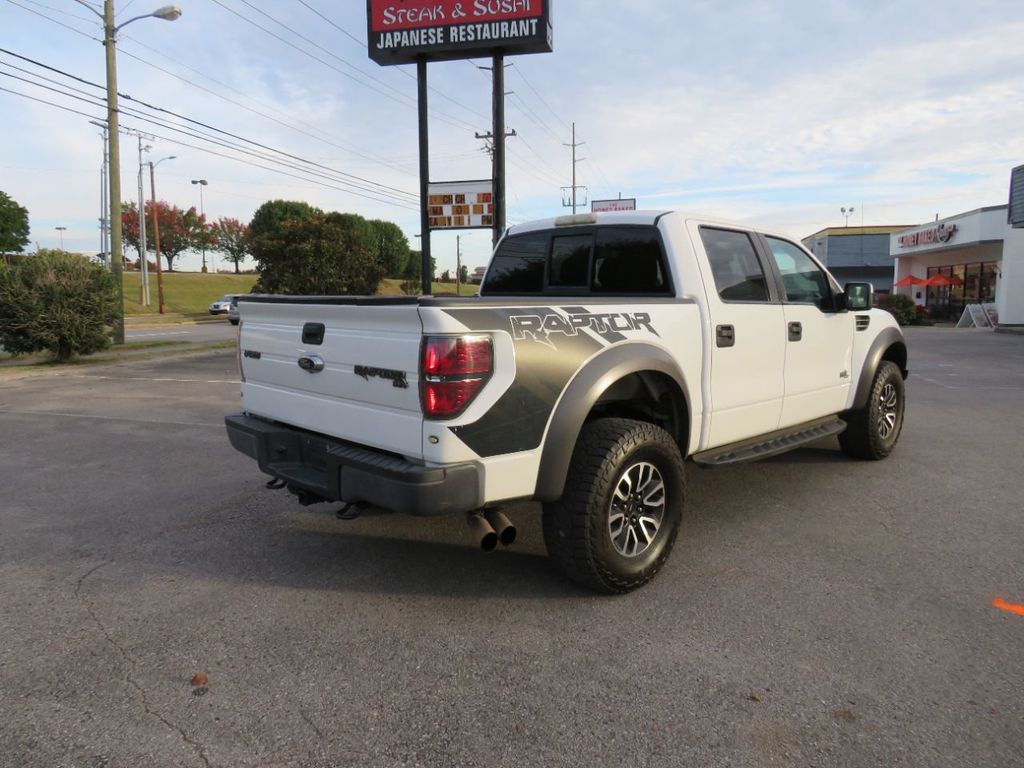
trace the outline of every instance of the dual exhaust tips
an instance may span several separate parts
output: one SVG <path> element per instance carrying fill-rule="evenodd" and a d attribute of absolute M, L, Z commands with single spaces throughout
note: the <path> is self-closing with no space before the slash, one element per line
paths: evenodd
<path fill-rule="evenodd" d="M 483 551 L 488 552 L 494 550 L 499 542 L 505 546 L 509 546 L 515 541 L 517 533 L 516 528 L 506 515 L 497 509 L 490 509 L 483 512 L 472 512 L 467 514 L 467 520 L 473 540 Z"/>

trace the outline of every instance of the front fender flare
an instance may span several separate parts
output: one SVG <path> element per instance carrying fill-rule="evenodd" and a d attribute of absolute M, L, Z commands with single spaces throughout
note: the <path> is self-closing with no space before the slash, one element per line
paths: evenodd
<path fill-rule="evenodd" d="M 895 328 L 889 327 L 880 332 L 869 348 L 860 372 L 852 410 L 863 409 L 867 404 L 873 380 L 887 350 L 898 344 L 903 349 L 904 359 L 906 355 L 906 345 L 905 338 L 901 332 Z M 905 363 L 900 369 L 905 379 L 908 373 Z"/>
<path fill-rule="evenodd" d="M 687 426 L 690 422 L 690 397 L 682 372 L 669 353 L 658 347 L 641 342 L 615 345 L 592 358 L 574 377 L 565 388 L 550 420 L 543 445 L 534 498 L 541 501 L 555 501 L 562 495 L 570 463 L 577 439 L 588 415 L 600 398 L 611 386 L 624 377 L 634 373 L 655 372 L 668 376 L 680 389 L 685 400 Z M 685 442 L 681 447 L 685 455 L 687 448 Z"/>

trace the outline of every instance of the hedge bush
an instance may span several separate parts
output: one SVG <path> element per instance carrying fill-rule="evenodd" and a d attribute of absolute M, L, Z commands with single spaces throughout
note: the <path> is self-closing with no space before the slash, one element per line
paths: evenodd
<path fill-rule="evenodd" d="M 7 352 L 17 355 L 49 350 L 60 362 L 68 361 L 74 354 L 87 355 L 108 348 L 110 344 L 110 327 L 116 315 L 118 295 L 114 278 L 105 268 L 81 256 L 57 250 L 42 250 L 9 266 L 0 265 L 0 343 Z"/>

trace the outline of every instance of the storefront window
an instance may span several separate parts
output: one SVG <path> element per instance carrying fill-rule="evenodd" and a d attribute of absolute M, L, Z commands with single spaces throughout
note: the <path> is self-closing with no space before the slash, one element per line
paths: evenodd
<path fill-rule="evenodd" d="M 967 303 L 974 303 L 979 300 L 980 292 L 980 284 L 982 264 L 971 264 L 966 266 L 964 277 L 964 301 Z"/>
<path fill-rule="evenodd" d="M 989 262 L 981 265 L 981 274 L 979 288 L 979 300 L 983 302 L 994 302 L 996 289 L 997 275 L 997 263 L 993 262 Z"/>

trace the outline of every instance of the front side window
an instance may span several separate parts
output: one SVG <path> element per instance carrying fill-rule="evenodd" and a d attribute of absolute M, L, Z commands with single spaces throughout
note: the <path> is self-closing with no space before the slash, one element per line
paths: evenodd
<path fill-rule="evenodd" d="M 770 297 L 766 277 L 749 233 L 705 227 L 701 227 L 700 232 L 712 272 L 716 288 L 721 299 L 728 302 L 770 302 Z"/>
<path fill-rule="evenodd" d="M 786 301 L 794 303 L 809 303 L 820 304 L 823 299 L 831 295 L 827 276 L 808 254 L 793 243 L 771 237 L 766 237 L 773 258 L 781 274 Z"/>

